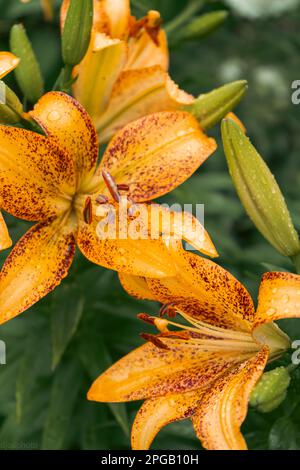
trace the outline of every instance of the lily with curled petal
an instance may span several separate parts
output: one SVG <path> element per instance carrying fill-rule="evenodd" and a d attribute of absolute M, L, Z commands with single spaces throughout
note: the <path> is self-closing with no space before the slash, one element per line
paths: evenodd
<path fill-rule="evenodd" d="M 260 287 L 258 307 L 256 313 L 250 295 L 244 286 L 228 272 L 213 262 L 177 248 L 174 258 L 179 269 L 177 276 L 163 279 L 148 279 L 120 274 L 121 281 L 127 292 L 139 298 L 155 300 L 166 305 L 161 309 L 161 315 L 168 314 L 170 318 L 155 318 L 141 313 L 140 318 L 157 327 L 160 333 L 156 335 L 144 334 L 147 343 L 130 353 L 101 375 L 93 384 L 88 394 L 88 399 L 100 402 L 119 402 L 135 400 L 146 400 L 137 415 L 132 428 L 132 449 L 148 449 L 161 428 L 171 422 L 188 418 L 192 420 L 196 433 L 204 447 L 211 450 L 243 450 L 248 448 L 239 428 L 246 416 L 250 394 L 263 373 L 267 362 L 281 355 L 289 346 L 289 339 L 272 321 L 283 318 L 300 317 L 300 276 L 288 273 L 267 273 L 263 276 Z M 185 322 L 175 322 L 174 317 L 178 313 Z"/>
<path fill-rule="evenodd" d="M 45 136 L 19 128 L 0 126 L 0 199 L 5 210 L 15 216 L 30 221 L 38 222 L 21 239 L 7 258 L 0 274 L 0 324 L 15 317 L 55 288 L 67 274 L 74 256 L 76 242 L 84 255 L 93 262 L 105 267 L 129 274 L 154 277 L 175 275 L 175 268 L 168 250 L 160 235 L 157 239 L 124 239 L 116 234 L 115 239 L 102 237 L 96 230 L 103 218 L 96 205 L 103 209 L 109 204 L 114 205 L 117 214 L 122 198 L 120 192 L 126 188 L 129 204 L 142 204 L 168 192 L 186 180 L 215 149 L 215 141 L 203 134 L 197 122 L 190 114 L 181 112 L 169 112 L 153 114 L 130 124 L 117 134 L 108 146 L 98 167 L 98 137 L 89 116 L 77 101 L 63 93 L 51 92 L 41 98 L 30 115 L 44 131 Z M 217 255 L 208 235 L 204 232 L 203 241 L 194 240 L 198 248 L 209 254 Z M 182 237 L 190 241 L 190 233 L 183 233 Z M 176 222 L 173 227 L 176 233 Z"/>
<path fill-rule="evenodd" d="M 5 76 L 16 68 L 19 63 L 19 59 L 13 54 L 5 51 L 0 51 L 0 79 L 4 78 Z M 5 222 L 0 211 L 0 250 L 8 249 L 12 244 Z M 0 104 L 3 98 L 5 101 L 5 97 L 0 97 Z M 0 93 L 1 95 L 1 90 Z"/>
<path fill-rule="evenodd" d="M 83 105 L 90 115 L 102 140 L 107 141 L 121 128 L 128 123 L 145 115 L 155 112 L 186 108 L 189 112 L 196 101 L 193 96 L 179 89 L 168 75 L 169 57 L 166 34 L 161 27 L 161 20 L 159 12 L 151 10 L 144 18 L 138 20 L 131 15 L 129 0 L 94 0 L 94 25 L 89 49 L 84 59 L 73 71 L 74 78 L 73 93 L 76 99 Z M 235 105 L 244 94 L 246 87 L 246 83 L 241 81 L 232 87 L 228 85 L 228 89 L 224 87 L 205 103 L 200 100 L 196 110 L 197 117 L 202 118 L 205 113 L 217 114 L 219 120 Z M 64 27 L 70 0 L 63 0 L 61 12 L 61 26 Z M 221 97 L 225 103 L 218 104 Z M 226 107 L 222 114 L 222 104 Z"/>

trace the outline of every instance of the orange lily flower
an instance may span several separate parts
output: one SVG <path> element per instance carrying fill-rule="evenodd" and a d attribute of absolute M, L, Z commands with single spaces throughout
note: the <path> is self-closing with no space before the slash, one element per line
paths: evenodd
<path fill-rule="evenodd" d="M 16 68 L 19 63 L 19 59 L 13 54 L 5 51 L 0 51 L 0 79 L 4 78 L 5 76 Z M 3 217 L 0 211 L 0 251 L 9 248 L 12 244 L 12 242 L 8 232 L 7 227 L 3 218 Z M 1 96 L 0 101 L 1 103 Z"/>
<path fill-rule="evenodd" d="M 130 15 L 130 0 L 94 0 L 94 23 L 90 46 L 85 58 L 73 71 L 74 77 L 77 77 L 73 87 L 74 96 L 85 108 L 92 118 L 97 130 L 103 140 L 107 141 L 121 128 L 128 123 L 143 116 L 154 112 L 174 110 L 193 103 L 194 98 L 178 88 L 168 75 L 169 56 L 166 35 L 161 28 L 161 21 L 160 14 L 156 11 L 149 11 L 145 18 L 138 20 Z M 63 28 L 70 0 L 63 0 L 61 12 L 61 24 Z"/>
<path fill-rule="evenodd" d="M 239 429 L 246 416 L 248 403 L 251 392 L 261 376 L 268 361 L 276 358 L 289 347 L 289 339 L 272 321 L 283 318 L 300 317 L 300 276 L 283 272 L 266 273 L 263 277 L 260 288 L 258 307 L 256 313 L 250 295 L 244 286 L 223 268 L 210 261 L 180 249 L 175 255 L 178 271 L 177 276 L 163 279 L 148 279 L 120 274 L 120 279 L 127 292 L 139 298 L 159 301 L 165 304 L 160 313 L 168 314 L 169 318 L 155 318 L 141 313 L 140 318 L 158 327 L 159 335 L 144 334 L 147 343 L 130 353 L 101 375 L 93 384 L 88 394 L 88 399 L 100 402 L 119 402 L 135 400 L 146 400 L 137 415 L 132 428 L 132 447 L 136 450 L 148 449 L 161 428 L 171 422 L 188 418 L 192 420 L 197 435 L 205 448 L 212 450 L 242 450 L 248 447 Z M 173 318 L 178 313 L 188 324 L 176 323 Z"/>
<path fill-rule="evenodd" d="M 175 266 L 163 239 L 106 239 L 96 234 L 98 224 L 103 218 L 97 209 L 112 204 L 118 210 L 122 198 L 120 192 L 126 188 L 128 201 L 138 203 L 151 200 L 170 191 L 187 179 L 216 148 L 215 141 L 203 134 L 197 122 L 190 114 L 181 112 L 169 112 L 153 114 L 128 125 L 111 141 L 98 167 L 98 137 L 89 116 L 77 101 L 64 93 L 50 92 L 41 98 L 30 115 L 43 129 L 46 136 L 19 128 L 0 126 L 0 198 L 4 209 L 18 218 L 39 222 L 29 230 L 17 244 L 6 261 L 0 274 L 0 323 L 7 321 L 25 310 L 55 288 L 67 274 L 74 256 L 76 242 L 84 255 L 93 262 L 105 267 L 130 274 L 154 277 L 175 275 Z M 201 242 L 195 241 L 198 248 L 213 255 L 217 254 L 206 231 Z M 190 237 L 187 232 L 183 237 L 190 241 Z"/>

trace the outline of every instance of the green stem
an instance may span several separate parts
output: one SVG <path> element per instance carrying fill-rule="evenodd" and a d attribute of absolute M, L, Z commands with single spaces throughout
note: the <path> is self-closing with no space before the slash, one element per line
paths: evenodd
<path fill-rule="evenodd" d="M 189 2 L 189 3 L 174 19 L 167 23 L 164 27 L 164 29 L 168 35 L 180 27 L 185 23 L 192 17 L 203 7 L 206 2 L 206 0 L 193 0 Z"/>
<path fill-rule="evenodd" d="M 296 269 L 296 271 L 299 275 L 300 273 L 300 251 L 298 254 L 291 257 L 291 259 Z"/>
<path fill-rule="evenodd" d="M 62 91 L 68 93 L 70 89 L 72 82 L 72 74 L 73 66 L 69 65 L 65 65 L 62 69 L 57 79 L 53 88 L 54 91 Z"/>

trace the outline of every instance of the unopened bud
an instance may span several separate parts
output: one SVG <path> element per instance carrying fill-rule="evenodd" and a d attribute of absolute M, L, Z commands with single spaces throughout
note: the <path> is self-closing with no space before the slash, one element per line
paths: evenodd
<path fill-rule="evenodd" d="M 298 235 L 292 222 L 291 217 L 280 189 L 274 177 L 266 164 L 244 133 L 240 126 L 231 120 L 224 120 L 222 124 L 222 134 L 224 149 L 232 179 L 243 206 L 251 219 L 263 236 L 283 255 L 292 257 L 299 253 L 300 249 L 300 244 Z"/>
<path fill-rule="evenodd" d="M 178 31 L 177 35 L 179 38 L 184 40 L 197 39 L 201 38 L 209 34 L 219 27 L 225 21 L 228 16 L 228 11 L 223 10 L 207 13 L 195 18 L 187 25 L 179 31 Z"/>
<path fill-rule="evenodd" d="M 66 65 L 73 66 L 79 64 L 84 57 L 89 46 L 93 21 L 93 0 L 71 0 L 67 13 L 62 36 L 62 53 L 64 62 Z"/>
<path fill-rule="evenodd" d="M 0 80 L 0 124 L 15 124 L 21 121 L 23 111 L 23 107 L 20 101 L 17 96 L 4 82 Z"/>
<path fill-rule="evenodd" d="M 256 386 L 250 397 L 250 406 L 255 407 L 259 411 L 263 413 L 267 413 L 272 411 L 278 407 L 282 403 L 286 397 L 288 388 L 290 384 L 291 379 L 289 373 L 285 367 L 279 367 L 271 371 L 264 373 L 262 377 Z"/>
<path fill-rule="evenodd" d="M 32 103 L 37 102 L 44 92 L 44 84 L 39 64 L 36 57 L 29 39 L 23 26 L 21 24 L 12 26 L 10 37 L 10 47 L 12 52 L 20 59 L 20 63 L 16 69 L 15 73 L 18 84 L 26 99 Z"/>
<path fill-rule="evenodd" d="M 208 129 L 225 117 L 240 101 L 246 92 L 247 88 L 247 81 L 241 80 L 227 84 L 208 93 L 200 95 L 191 105 L 185 105 L 182 109 L 193 114 L 199 122 L 203 130 L 204 129 Z"/>

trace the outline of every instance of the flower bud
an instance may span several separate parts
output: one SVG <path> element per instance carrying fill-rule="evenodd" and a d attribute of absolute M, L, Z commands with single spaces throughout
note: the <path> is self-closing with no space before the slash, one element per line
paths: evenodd
<path fill-rule="evenodd" d="M 20 101 L 15 93 L 2 81 L 0 81 L 0 124 L 15 124 L 21 121 L 23 111 L 23 107 Z"/>
<path fill-rule="evenodd" d="M 73 66 L 79 64 L 86 54 L 90 41 L 91 33 L 93 22 L 93 0 L 71 0 L 63 30 L 62 39 L 62 53 L 64 62 L 66 65 Z"/>
<path fill-rule="evenodd" d="M 180 30 L 177 34 L 178 38 L 183 40 L 198 39 L 203 37 L 214 31 L 216 29 L 225 21 L 228 16 L 228 12 L 224 10 L 207 13 L 195 18 L 186 26 Z"/>
<path fill-rule="evenodd" d="M 24 28 L 21 24 L 12 26 L 10 37 L 10 47 L 12 52 L 20 59 L 20 63 L 16 69 L 15 73 L 18 84 L 26 99 L 32 103 L 37 102 L 44 92 L 44 84 L 39 64 L 37 60 L 31 44 Z"/>
<path fill-rule="evenodd" d="M 292 257 L 300 252 L 300 244 L 298 235 L 292 222 L 291 217 L 280 189 L 274 177 L 268 167 L 244 133 L 240 126 L 232 120 L 224 120 L 222 124 L 222 134 L 224 149 L 232 179 L 243 206 L 251 219 L 263 236 L 283 255 Z"/>
<path fill-rule="evenodd" d="M 244 95 L 247 89 L 247 81 L 241 80 L 227 84 L 208 93 L 200 95 L 191 105 L 185 105 L 182 109 L 193 114 L 198 120 L 203 130 L 210 128 L 227 115 L 239 102 Z"/>
<path fill-rule="evenodd" d="M 278 407 L 282 403 L 286 397 L 288 388 L 291 380 L 289 373 L 285 367 L 279 367 L 271 371 L 264 373 L 262 377 L 256 386 L 250 397 L 250 406 L 255 407 L 259 411 L 263 413 L 267 413 L 272 411 Z"/>

